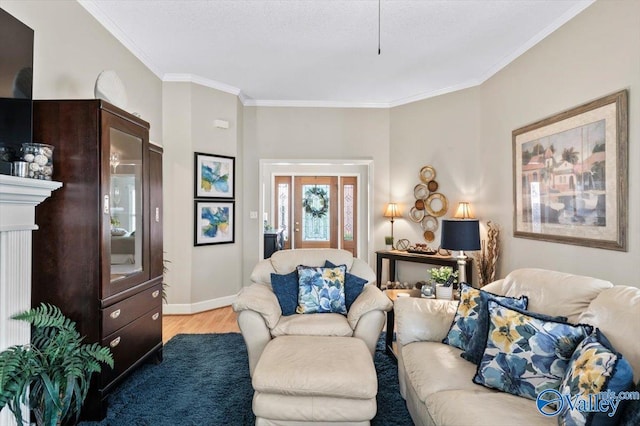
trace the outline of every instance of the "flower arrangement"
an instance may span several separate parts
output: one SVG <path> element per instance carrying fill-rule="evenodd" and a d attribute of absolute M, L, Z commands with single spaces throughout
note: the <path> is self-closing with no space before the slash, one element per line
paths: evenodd
<path fill-rule="evenodd" d="M 454 283 L 457 283 L 458 271 L 453 272 L 453 268 L 451 267 L 444 266 L 439 268 L 433 268 L 429 270 L 430 275 L 432 280 L 437 283 L 445 283 L 451 275 L 455 278 Z"/>

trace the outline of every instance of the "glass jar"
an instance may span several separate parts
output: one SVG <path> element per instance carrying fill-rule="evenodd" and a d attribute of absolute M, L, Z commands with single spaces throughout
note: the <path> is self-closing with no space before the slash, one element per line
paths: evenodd
<path fill-rule="evenodd" d="M 430 281 L 427 282 L 422 285 L 421 289 L 421 293 L 422 297 L 427 298 L 435 298 L 435 289 L 433 283 Z"/>
<path fill-rule="evenodd" d="M 47 180 L 52 180 L 53 170 L 53 155 L 54 147 L 48 144 L 36 143 L 23 143 L 21 150 L 21 159 L 28 163 L 27 168 L 28 168 L 27 177 L 36 179 Z"/>

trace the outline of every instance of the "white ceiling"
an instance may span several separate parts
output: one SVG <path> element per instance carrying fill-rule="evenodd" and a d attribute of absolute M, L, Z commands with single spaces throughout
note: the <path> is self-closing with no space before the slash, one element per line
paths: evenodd
<path fill-rule="evenodd" d="M 165 81 L 191 81 L 239 95 L 246 105 L 390 107 L 477 85 L 484 81 L 591 4 L 590 0 L 381 0 L 380 27 L 381 54 L 378 56 L 378 0 L 78 0 L 86 9 L 158 76 Z"/>

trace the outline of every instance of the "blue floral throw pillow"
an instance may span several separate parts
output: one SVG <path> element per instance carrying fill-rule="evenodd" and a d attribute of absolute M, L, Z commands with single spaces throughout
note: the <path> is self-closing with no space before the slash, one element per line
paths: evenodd
<path fill-rule="evenodd" d="M 629 363 L 614 349 L 600 330 L 596 329 L 592 334 L 582 341 L 573 354 L 559 389 L 560 394 L 566 394 L 576 398 L 573 403 L 579 404 L 578 400 L 585 401 L 589 405 L 595 394 L 609 390 L 617 394 L 622 391 L 630 390 L 633 386 L 633 372 Z M 607 412 L 585 412 L 577 409 L 573 409 L 567 404 L 563 404 L 557 421 L 560 426 L 609 425 L 617 425 L 624 410 L 623 400 L 614 410 L 611 406 Z"/>
<path fill-rule="evenodd" d="M 351 306 L 356 299 L 362 291 L 364 286 L 368 281 L 365 279 L 359 277 L 348 272 L 345 272 L 345 302 L 347 310 L 349 310 Z M 327 260 L 324 266 L 330 268 L 336 267 L 336 265 L 331 262 Z"/>
<path fill-rule="evenodd" d="M 276 296 L 284 316 L 292 315 L 296 313 L 296 309 L 298 305 L 298 290 L 299 286 L 298 281 L 298 274 L 297 269 L 288 274 L 279 274 L 271 273 L 271 284 L 273 291 Z"/>
<path fill-rule="evenodd" d="M 311 313 L 335 313 L 346 314 L 345 293 L 344 289 L 346 266 L 342 265 L 334 268 L 313 267 L 301 266 L 297 266 L 299 288 L 298 289 L 298 306 L 295 312 L 304 314 Z"/>
<path fill-rule="evenodd" d="M 516 395 L 535 400 L 540 392 L 549 389 L 558 389 L 566 371 L 570 359 L 576 348 L 592 331 L 592 327 L 587 325 L 573 325 L 563 322 L 549 321 L 536 318 L 535 314 L 508 308 L 495 301 L 489 301 L 489 327 L 485 351 L 473 381 L 484 386 L 500 390 Z"/>
<path fill-rule="evenodd" d="M 518 298 L 497 295 L 486 291 L 480 290 L 480 303 L 478 307 L 478 311 L 476 323 L 477 325 L 461 355 L 461 357 L 477 365 L 480 363 L 486 344 L 489 325 L 488 317 L 489 319 L 488 300 L 497 301 L 508 307 L 520 309 L 526 309 L 528 305 L 528 300 L 527 296 L 522 296 Z"/>
<path fill-rule="evenodd" d="M 447 336 L 443 339 L 443 343 L 456 347 L 468 352 L 472 349 L 472 344 L 474 340 L 474 336 L 481 334 L 483 337 L 476 339 L 481 346 L 478 357 L 481 358 L 485 343 L 488 326 L 488 315 L 487 300 L 498 300 L 510 306 L 526 309 L 528 301 L 527 297 L 523 296 L 519 299 L 503 296 L 499 296 L 482 290 L 476 289 L 465 283 L 461 283 L 460 294 L 460 299 L 455 316 Z M 460 354 L 467 359 L 464 354 Z"/>

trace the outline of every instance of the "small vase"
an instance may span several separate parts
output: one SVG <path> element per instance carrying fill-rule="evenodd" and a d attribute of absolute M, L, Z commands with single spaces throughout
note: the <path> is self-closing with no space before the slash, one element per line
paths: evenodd
<path fill-rule="evenodd" d="M 452 300 L 453 296 L 453 286 L 445 286 L 442 284 L 437 284 L 435 289 L 436 291 L 436 298 L 439 299 L 448 300 Z"/>

